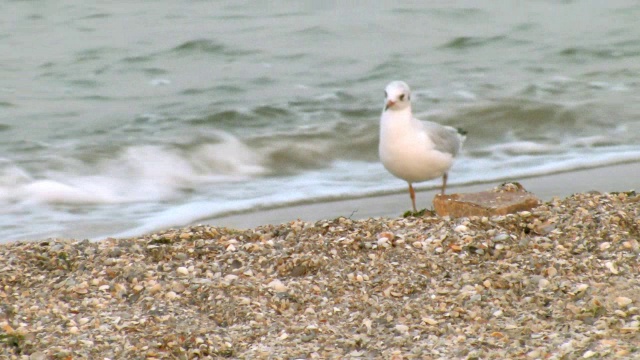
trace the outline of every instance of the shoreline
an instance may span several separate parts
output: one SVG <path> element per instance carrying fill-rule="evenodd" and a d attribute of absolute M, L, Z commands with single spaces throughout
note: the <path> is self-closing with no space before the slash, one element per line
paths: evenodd
<path fill-rule="evenodd" d="M 157 229 L 139 230 L 133 223 L 126 227 L 127 219 L 116 219 L 109 223 L 99 224 L 100 233 L 87 237 L 92 241 L 102 241 L 111 237 L 121 238 L 142 235 L 169 229 L 202 224 L 239 229 L 250 229 L 261 225 L 286 223 L 297 219 L 311 221 L 336 218 L 342 216 L 353 219 L 380 218 L 394 218 L 400 216 L 411 207 L 408 192 L 400 191 L 380 195 L 356 197 L 315 202 L 307 202 L 261 209 L 237 212 L 220 216 L 207 217 L 194 221 L 180 224 L 170 223 Z M 564 197 L 573 193 L 586 192 L 594 190 L 605 192 L 616 191 L 627 191 L 640 189 L 640 168 L 640 162 L 628 162 L 606 166 L 538 176 L 507 179 L 502 181 L 517 181 L 544 202 L 554 197 Z M 34 231 L 37 235 L 27 239 L 7 241 L 0 239 L 0 245 L 23 241 L 39 241 L 55 239 L 84 239 L 87 232 L 96 232 L 96 226 L 78 222 L 75 228 L 65 235 Z M 420 189 L 426 186 L 433 187 L 437 180 L 417 185 L 417 204 L 419 208 L 432 209 L 432 200 L 437 192 L 437 186 L 432 189 Z M 501 182 L 484 182 L 467 185 L 449 186 L 447 193 L 484 191 L 499 185 Z M 400 185 L 402 180 L 397 180 Z"/>
<path fill-rule="evenodd" d="M 342 216 L 353 219 L 364 219 L 372 217 L 399 217 L 411 207 L 408 192 L 381 195 L 294 205 L 245 212 L 207 218 L 191 223 L 190 225 L 204 224 L 241 229 L 247 229 L 268 224 L 280 224 L 295 220 L 314 221 Z M 575 193 L 583 193 L 591 191 L 610 192 L 621 192 L 640 189 L 640 162 L 630 162 L 539 176 L 507 179 L 502 182 L 516 181 L 522 184 L 526 190 L 537 196 L 544 202 L 556 197 L 565 197 Z M 484 191 L 499 185 L 499 183 L 484 182 L 476 184 L 448 187 L 448 193 Z M 432 200 L 439 189 L 420 190 L 420 185 L 416 188 L 417 208 L 432 208 Z"/>

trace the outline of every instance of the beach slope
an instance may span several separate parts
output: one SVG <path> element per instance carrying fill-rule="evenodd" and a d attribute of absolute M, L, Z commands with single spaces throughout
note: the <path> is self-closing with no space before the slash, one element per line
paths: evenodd
<path fill-rule="evenodd" d="M 61 240 L 0 244 L 0 357 L 9 359 L 84 358 L 193 358 L 216 357 L 266 359 L 277 358 L 376 358 L 399 359 L 536 358 L 638 358 L 640 340 L 640 196 L 634 193 L 591 193 L 552 200 L 529 212 L 489 218 L 396 218 L 353 220 L 341 216 L 315 222 L 293 221 L 246 230 L 201 226 L 172 230 L 129 239 L 108 239 L 100 242 Z"/>

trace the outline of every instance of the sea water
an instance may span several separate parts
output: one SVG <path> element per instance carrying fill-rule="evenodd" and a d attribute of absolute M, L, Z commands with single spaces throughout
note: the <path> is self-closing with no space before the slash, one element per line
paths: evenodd
<path fill-rule="evenodd" d="M 403 79 L 412 87 L 415 116 L 468 130 L 466 145 L 450 173 L 450 185 L 509 179 L 640 160 L 640 5 L 635 1 L 490 1 L 368 2 L 300 1 L 252 2 L 155 1 L 102 2 L 33 0 L 4 2 L 0 17 L 0 242 L 53 237 L 100 238 L 117 235 L 132 235 L 240 211 L 407 190 L 404 183 L 384 170 L 377 157 L 378 123 L 383 104 L 385 86 L 390 80 Z M 439 187 L 436 180 L 422 184 L 418 188 Z"/>

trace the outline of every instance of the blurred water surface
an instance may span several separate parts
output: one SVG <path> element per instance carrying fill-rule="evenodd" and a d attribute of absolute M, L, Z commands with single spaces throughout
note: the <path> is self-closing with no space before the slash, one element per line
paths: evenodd
<path fill-rule="evenodd" d="M 634 1 L 478 1 L 382 2 L 356 5 L 330 1 L 277 1 L 277 6 L 251 2 L 163 1 L 94 2 L 33 0 L 4 2 L 0 16 L 0 241 L 54 237 L 98 238 L 115 235 L 131 235 L 236 211 L 403 190 L 406 184 L 388 174 L 377 160 L 378 122 L 386 83 L 401 78 L 413 87 L 414 112 L 422 118 L 465 128 L 469 134 L 463 153 L 449 175 L 452 185 L 504 179 L 640 160 L 640 4 Z M 437 180 L 420 187 L 438 186 Z"/>

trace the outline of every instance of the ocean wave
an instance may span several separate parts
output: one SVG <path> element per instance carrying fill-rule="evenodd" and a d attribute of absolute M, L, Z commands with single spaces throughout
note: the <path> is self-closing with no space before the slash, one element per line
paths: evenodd
<path fill-rule="evenodd" d="M 500 36 L 482 37 L 475 37 L 465 36 L 457 37 L 447 42 L 440 47 L 442 48 L 457 49 L 466 49 L 481 46 L 492 43 L 506 40 L 508 37 L 501 35 Z"/>
<path fill-rule="evenodd" d="M 218 54 L 236 57 L 254 54 L 258 52 L 256 51 L 244 50 L 227 45 L 210 39 L 196 39 L 186 41 L 178 45 L 171 49 L 171 52 L 181 55 L 195 54 L 200 53 Z"/>
<path fill-rule="evenodd" d="M 561 143 L 569 139 L 577 138 L 597 133 L 604 135 L 615 132 L 615 128 L 610 126 L 607 120 L 600 116 L 614 116 L 616 109 L 604 109 L 596 104 L 568 104 L 528 100 L 513 98 L 509 99 L 479 102 L 437 113 L 432 111 L 431 119 L 445 124 L 461 127 L 469 132 L 468 140 L 466 145 L 471 147 L 481 144 L 494 144 L 506 141 L 538 141 L 542 139 L 551 143 Z"/>
<path fill-rule="evenodd" d="M 132 145 L 116 150 L 113 156 L 90 161 L 77 154 L 76 159 L 61 159 L 56 166 L 31 173 L 8 160 L 0 164 L 0 201 L 13 202 L 59 204 L 104 204 L 146 201 L 160 201 L 174 198 L 203 184 L 214 184 L 222 182 L 236 182 L 264 174 L 268 171 L 263 165 L 263 156 L 230 134 L 219 132 L 216 140 L 209 143 L 195 143 L 185 147 L 164 145 Z"/>
<path fill-rule="evenodd" d="M 575 47 L 568 47 L 563 49 L 558 52 L 560 56 L 573 59 L 574 61 L 583 60 L 586 58 L 591 57 L 598 59 L 615 59 L 629 57 L 635 58 L 640 54 L 640 50 L 620 50 L 624 46 L 615 46 L 617 47 L 605 48 L 597 48 Z M 625 47 L 629 47 L 628 43 Z"/>
<path fill-rule="evenodd" d="M 262 105 L 246 110 L 226 110 L 184 121 L 187 125 L 157 134 L 149 134 L 149 127 L 162 128 L 176 119 L 158 119 L 130 125 L 137 128 L 127 130 L 128 142 L 104 144 L 85 144 L 81 147 L 68 146 L 60 156 L 53 151 L 40 161 L 40 166 L 22 167 L 17 163 L 0 163 L 0 200 L 7 202 L 24 202 L 54 204 L 107 204 L 171 200 L 185 194 L 193 193 L 210 184 L 232 183 L 276 177 L 283 178 L 330 168 L 337 162 L 359 162 L 378 163 L 378 110 L 355 106 L 347 107 L 340 104 L 348 95 L 340 94 L 332 108 L 322 110 L 324 100 L 316 99 L 290 106 Z M 504 99 L 453 108 L 435 108 L 423 118 L 463 128 L 469 133 L 462 156 L 476 161 L 482 159 L 498 165 L 513 161 L 535 168 L 536 162 L 555 161 L 554 156 L 614 147 L 620 144 L 621 130 L 599 120 L 602 112 L 595 112 L 591 104 L 571 105 L 515 99 Z M 324 122 L 314 121 L 307 124 L 299 119 L 300 114 L 315 112 L 330 119 Z M 47 152 L 46 146 L 28 151 Z M 234 133 L 218 130 L 225 127 L 234 129 Z M 145 137 L 144 142 L 136 140 L 142 133 Z"/>

